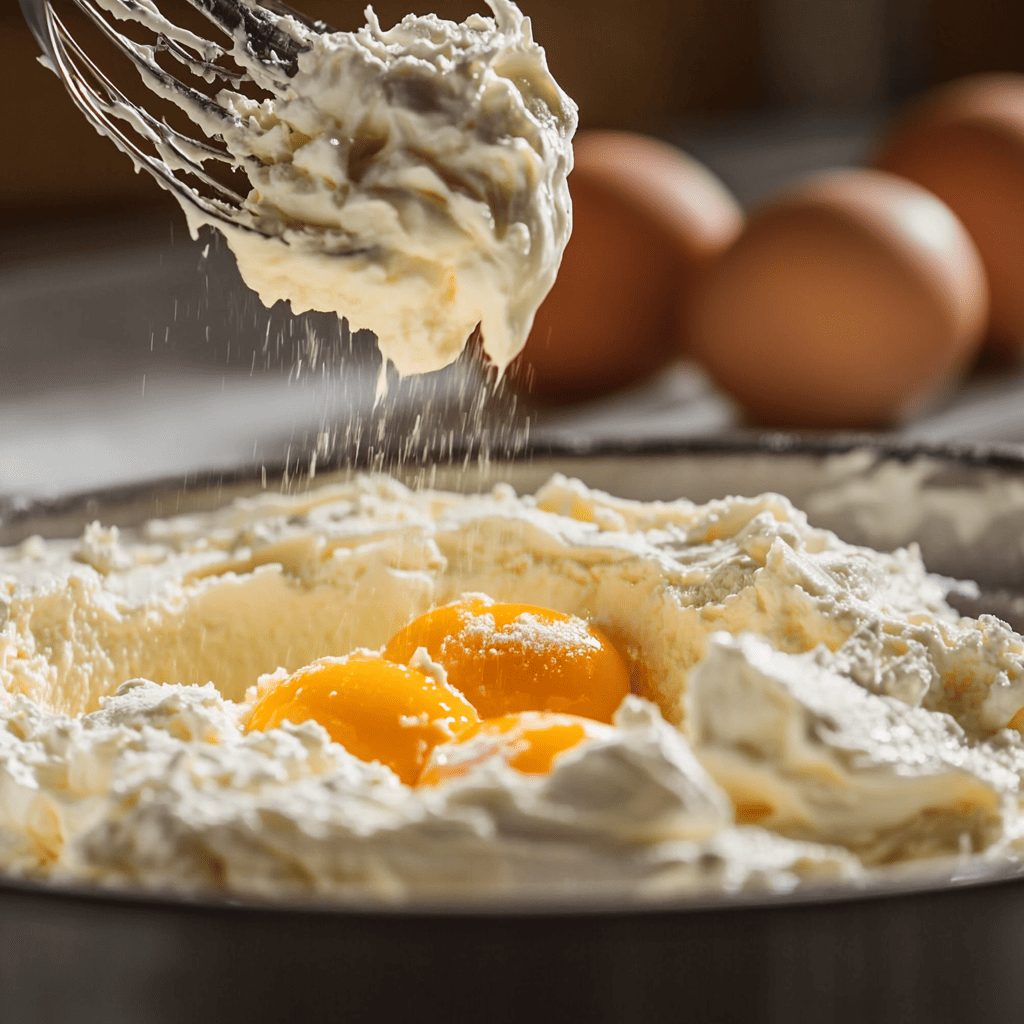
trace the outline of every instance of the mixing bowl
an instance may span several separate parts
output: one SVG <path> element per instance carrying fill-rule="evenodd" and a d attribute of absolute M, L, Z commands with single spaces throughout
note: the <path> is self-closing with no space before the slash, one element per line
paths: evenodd
<path fill-rule="evenodd" d="M 555 892 L 544 898 L 406 906 L 270 904 L 224 899 L 178 897 L 8 881 L 0 883 L 0 981 L 4 1020 L 157 1023 L 201 1020 L 239 1022 L 328 1019 L 438 1021 L 778 1021 L 934 1022 L 1023 1019 L 1024 989 L 1019 980 L 1024 913 L 1024 872 L 1017 866 L 966 861 L 847 888 L 807 888 L 784 894 L 725 894 L 697 899 L 639 903 L 614 893 L 582 899 Z M 972 615 L 989 609 L 1013 620 L 1024 606 L 1024 456 L 1014 449 L 888 446 L 853 438 L 813 439 L 762 435 L 703 441 L 536 448 L 515 459 L 475 462 L 454 451 L 444 462 L 398 465 L 394 473 L 412 483 L 472 491 L 504 480 L 527 492 L 558 471 L 626 498 L 706 498 L 778 490 L 846 540 L 886 548 L 917 541 L 933 571 L 979 583 L 953 591 L 953 600 Z M 283 485 L 281 468 L 265 474 L 244 470 L 73 495 L 43 502 L 0 500 L 0 542 L 10 544 L 32 534 L 71 536 L 93 519 L 129 527 L 155 515 L 215 507 L 236 496 Z M 359 467 L 320 469 L 316 481 L 336 479 Z M 300 488 L 292 462 L 286 486 Z"/>

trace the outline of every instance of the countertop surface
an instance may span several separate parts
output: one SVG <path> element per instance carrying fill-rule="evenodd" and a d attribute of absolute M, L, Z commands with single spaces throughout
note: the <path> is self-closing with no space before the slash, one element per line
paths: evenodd
<path fill-rule="evenodd" d="M 6 262 L 0 285 L 0 493 L 45 497 L 137 480 L 281 460 L 316 449 L 327 462 L 354 445 L 380 444 L 381 433 L 410 436 L 411 451 L 428 440 L 421 423 L 432 419 L 432 444 L 478 426 L 491 436 L 494 448 L 550 439 L 572 443 L 619 438 L 684 438 L 744 430 L 736 409 L 693 364 L 677 363 L 640 386 L 572 407 L 533 408 L 527 397 L 500 392 L 481 406 L 474 398 L 480 371 L 466 364 L 424 379 L 394 383 L 382 404 L 377 402 L 375 345 L 363 331 L 350 337 L 324 316 L 289 317 L 281 307 L 268 312 L 242 287 L 226 252 L 171 235 L 165 226 L 163 240 L 91 248 L 75 241 L 69 251 L 37 249 L 26 257 Z M 923 414 L 883 436 L 922 442 L 1024 442 L 1024 366 L 977 371 Z"/>
<path fill-rule="evenodd" d="M 402 436 L 410 453 L 480 429 L 495 449 L 526 442 L 696 437 L 744 430 L 736 409 L 692 364 L 677 363 L 638 387 L 573 407 L 533 408 L 528 398 L 503 389 L 481 404 L 476 393 L 480 369 L 467 363 L 417 381 L 393 382 L 383 403 L 376 393 L 378 359 L 371 334 L 351 334 L 331 316 L 291 317 L 280 303 L 268 312 L 241 283 L 230 256 L 213 235 L 192 241 L 179 220 L 139 221 L 131 217 L 7 231 L 0 245 L 0 494 L 50 496 L 136 480 L 286 460 L 316 450 L 325 461 Z M 794 175 L 820 167 L 858 163 L 870 150 L 878 119 L 843 120 L 810 119 L 707 126 L 680 124 L 671 136 L 714 168 L 747 206 Z M 1024 364 L 979 370 L 914 419 L 885 434 L 889 439 L 1024 444 Z"/>

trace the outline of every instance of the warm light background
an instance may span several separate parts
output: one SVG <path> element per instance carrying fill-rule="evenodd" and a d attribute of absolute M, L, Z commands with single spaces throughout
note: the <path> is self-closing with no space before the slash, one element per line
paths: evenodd
<path fill-rule="evenodd" d="M 977 70 L 1024 70 L 1024 4 L 1019 0 L 637 0 L 521 0 L 558 79 L 580 105 L 583 127 L 615 126 L 662 132 L 676 120 L 799 105 L 813 95 L 830 106 L 861 103 L 881 105 L 915 88 Z M 144 214 L 171 203 L 148 179 L 134 175 L 128 160 L 92 130 L 74 108 L 57 79 L 36 63 L 37 47 L 22 20 L 15 0 L 4 0 L 0 8 L 0 72 L 6 102 L 3 114 L 8 156 L 0 163 L 0 223 L 10 226 L 110 212 Z M 443 16 L 460 19 L 484 6 L 471 0 L 378 0 L 375 6 L 384 25 L 392 24 L 413 5 L 418 14 L 431 8 Z M 345 30 L 361 25 L 364 0 L 297 0 L 306 12 Z M 871 67 L 873 51 L 886 66 L 881 70 Z"/>

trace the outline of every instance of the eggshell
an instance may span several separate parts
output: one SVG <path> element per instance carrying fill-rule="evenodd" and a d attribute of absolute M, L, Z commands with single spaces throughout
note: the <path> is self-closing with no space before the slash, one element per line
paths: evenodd
<path fill-rule="evenodd" d="M 959 217 L 974 240 L 986 268 L 991 294 L 989 346 L 1009 353 L 1024 350 L 1024 75 L 995 74 L 963 78 L 931 92 L 896 121 L 875 160 L 875 166 L 911 179 L 938 195 Z"/>
<path fill-rule="evenodd" d="M 530 380 L 532 391 L 541 397 L 569 399 L 609 390 L 645 376 L 675 357 L 675 317 L 680 295 L 687 299 L 702 271 L 730 244 L 742 226 L 742 211 L 727 189 L 707 168 L 678 149 L 648 137 L 621 132 L 593 131 L 580 134 L 574 142 L 575 166 L 568 180 L 573 202 L 573 230 L 555 284 L 539 310 L 516 372 Z"/>
<path fill-rule="evenodd" d="M 857 428 L 887 425 L 912 411 L 948 381 L 973 353 L 985 324 L 988 292 L 979 255 L 963 227 L 947 207 L 932 194 L 900 178 L 873 170 L 838 170 L 805 179 L 753 212 L 743 233 L 707 275 L 690 313 L 681 314 L 686 348 L 742 406 L 752 421 L 765 425 Z"/>

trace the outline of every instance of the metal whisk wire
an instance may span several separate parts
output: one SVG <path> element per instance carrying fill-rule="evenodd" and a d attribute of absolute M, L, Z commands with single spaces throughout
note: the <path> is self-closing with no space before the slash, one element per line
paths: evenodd
<path fill-rule="evenodd" d="M 316 32 L 329 30 L 322 22 L 314 22 L 274 0 L 258 6 L 243 0 L 186 0 L 230 38 L 245 40 L 242 48 L 229 49 L 170 23 L 159 12 L 153 0 L 102 0 L 102 6 L 113 18 L 141 25 L 155 33 L 154 43 L 138 44 L 116 29 L 94 0 L 70 0 L 134 66 L 149 89 L 179 108 L 214 141 L 200 140 L 177 130 L 128 98 L 80 45 L 55 9 L 54 0 L 20 0 L 22 11 L 50 66 L 60 77 L 77 107 L 92 125 L 187 206 L 193 207 L 205 218 L 253 230 L 242 214 L 243 195 L 209 174 L 202 165 L 209 159 L 238 168 L 237 157 L 214 144 L 220 137 L 220 130 L 238 124 L 237 118 L 209 96 L 164 70 L 156 61 L 156 54 L 163 51 L 203 81 L 221 80 L 235 88 L 247 81 L 278 91 L 296 73 L 298 57 L 310 44 L 293 32 L 287 17 L 295 19 L 301 28 Z M 186 173 L 210 190 L 207 196 L 180 176 Z M 217 62 L 228 56 L 237 66 L 230 69 Z"/>

